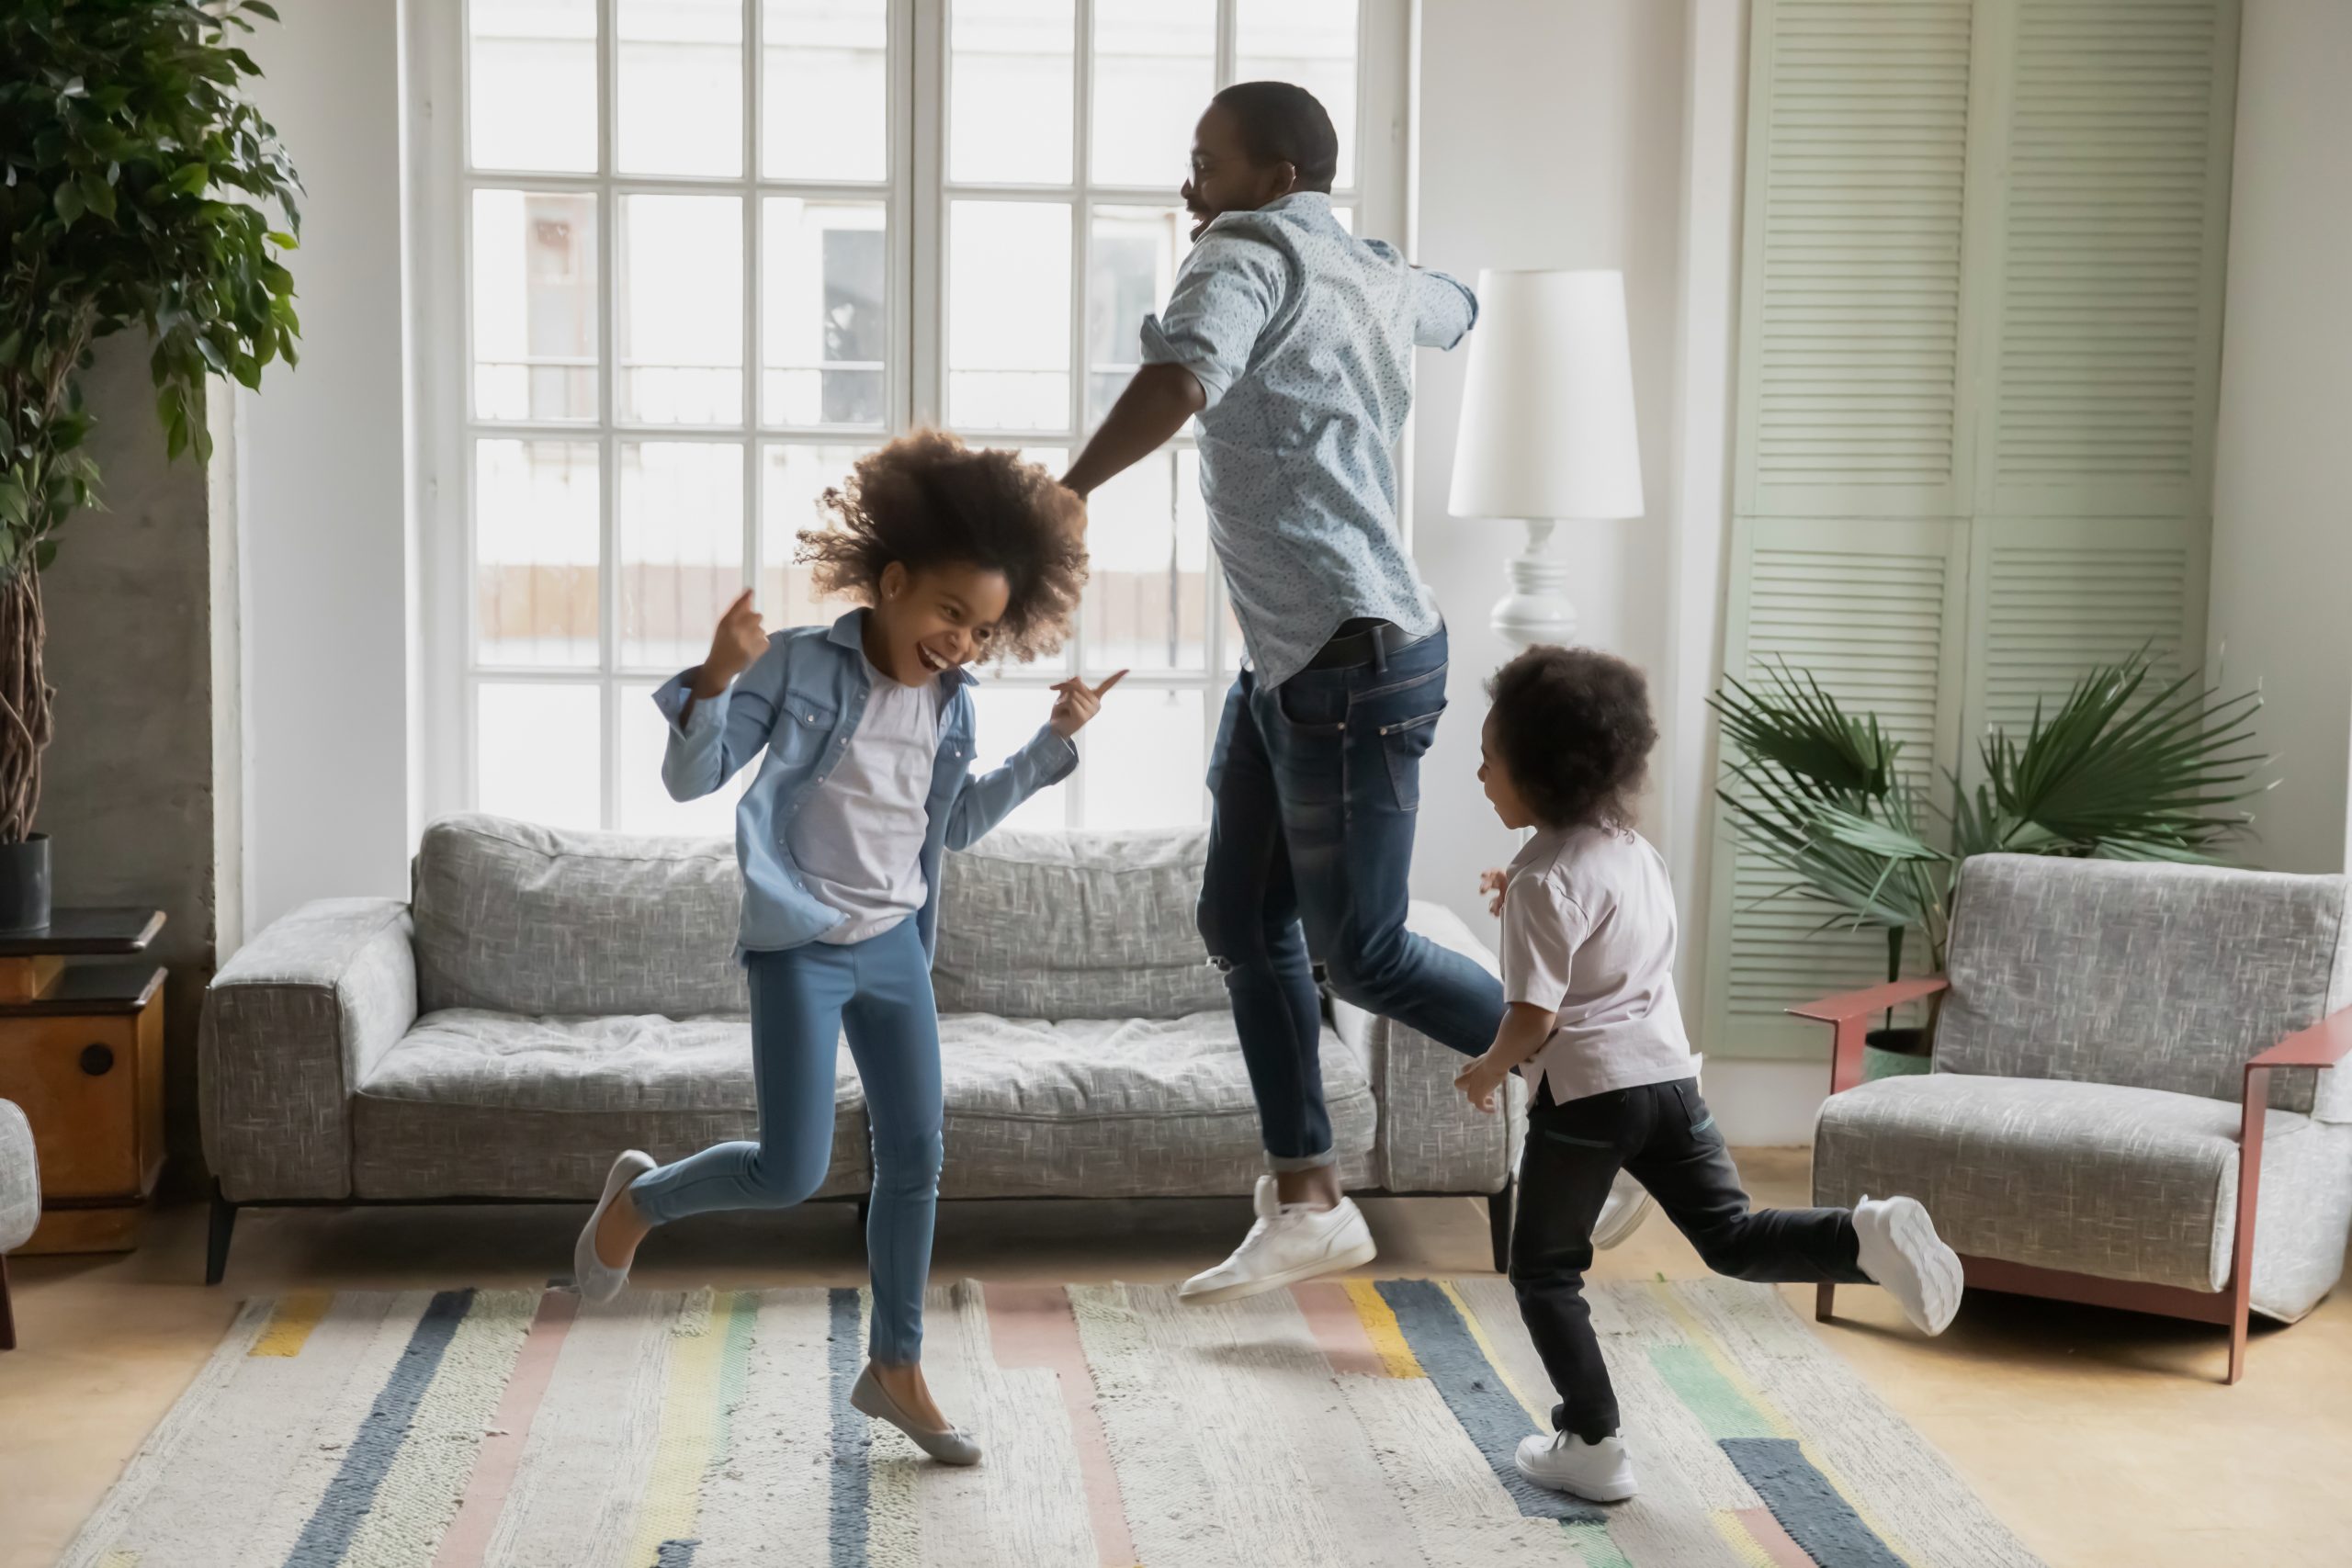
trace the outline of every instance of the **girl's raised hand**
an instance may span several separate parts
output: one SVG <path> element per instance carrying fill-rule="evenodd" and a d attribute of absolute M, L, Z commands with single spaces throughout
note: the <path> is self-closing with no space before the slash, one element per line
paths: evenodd
<path fill-rule="evenodd" d="M 752 604 L 753 592 L 747 588 L 737 597 L 722 615 L 715 630 L 709 653 L 702 667 L 702 679 L 696 685 L 719 690 L 762 658 L 770 644 L 761 616 Z"/>
<path fill-rule="evenodd" d="M 1075 677 L 1058 683 L 1052 688 L 1058 695 L 1049 716 L 1049 727 L 1065 739 L 1070 739 L 1100 711 L 1101 698 L 1125 677 L 1128 671 L 1122 668 L 1098 686 L 1090 687 L 1082 678 Z"/>

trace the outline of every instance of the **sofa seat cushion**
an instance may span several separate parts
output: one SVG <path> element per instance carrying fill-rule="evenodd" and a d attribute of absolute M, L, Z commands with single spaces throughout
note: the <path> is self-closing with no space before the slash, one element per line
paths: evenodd
<path fill-rule="evenodd" d="M 2235 1229 L 2240 1106 L 2227 1101 L 2132 1086 L 1939 1073 L 1871 1081 L 1826 1100 L 1815 1132 L 1815 1201 L 1847 1208 L 1864 1196 L 1913 1195 L 1928 1207 L 1942 1237 L 1960 1253 L 2105 1278 L 2218 1292 L 2227 1280 Z M 2352 1131 L 2273 1109 L 2265 1122 L 2264 1172 L 2256 1222 L 2256 1305 L 2276 1316 L 2301 1315 L 2333 1282 L 2342 1260 L 2347 1199 L 2352 1199 Z M 2322 1261 L 2309 1262 L 2315 1237 Z"/>
<path fill-rule="evenodd" d="M 362 1199 L 474 1195 L 592 1199 L 616 1154 L 638 1146 L 665 1163 L 719 1142 L 757 1136 L 748 1020 L 741 1015 L 571 1017 L 535 1017 L 473 1010 L 447 1010 L 423 1016 L 362 1084 L 354 1104 L 354 1191 Z M 869 1168 L 864 1096 L 847 1051 L 838 1051 L 833 1156 L 821 1196 L 866 1190 Z"/>
<path fill-rule="evenodd" d="M 1219 1010 L 1170 1019 L 1039 1021 L 979 1014 L 947 1015 L 942 1021 L 945 1114 L 943 1194 L 950 1197 L 1201 1195 L 1247 1193 L 1265 1167 L 1257 1109 L 1229 1011 Z M 1323 1081 L 1344 1182 L 1367 1184 L 1377 1115 L 1363 1052 L 1327 1028 L 1320 1047 Z"/>

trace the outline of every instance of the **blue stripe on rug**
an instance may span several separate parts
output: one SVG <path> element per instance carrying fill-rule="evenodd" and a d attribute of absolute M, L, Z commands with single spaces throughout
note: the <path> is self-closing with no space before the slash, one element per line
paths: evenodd
<path fill-rule="evenodd" d="M 1436 1283 L 1424 1280 L 1379 1280 L 1375 1287 L 1395 1315 L 1415 1356 L 1463 1429 L 1479 1450 L 1523 1516 L 1581 1522 L 1603 1522 L 1605 1514 L 1594 1506 L 1532 1483 L 1518 1472 L 1515 1462 L 1516 1445 L 1531 1432 L 1527 1413 L 1486 1359 L 1461 1316 Z"/>
<path fill-rule="evenodd" d="M 1721 1438 L 1718 1445 L 1794 1542 L 1824 1568 L 1906 1568 L 1905 1564 L 1859 1517 L 1847 1501 L 1808 1461 L 1794 1438 Z"/>
<path fill-rule="evenodd" d="M 467 1290 L 436 1292 L 421 1315 L 404 1349 L 345 1455 L 343 1461 L 285 1561 L 285 1568 L 333 1568 L 341 1563 L 406 1438 L 417 1409 L 435 1377 L 458 1327 L 471 1306 L 476 1292 Z"/>
<path fill-rule="evenodd" d="M 862 1369 L 860 1292 L 854 1288 L 833 1288 L 829 1293 L 829 1367 L 831 1377 L 833 1458 L 830 1515 L 831 1568 L 867 1568 L 871 1434 L 867 1421 L 849 1404 L 850 1395 Z"/>
<path fill-rule="evenodd" d="M 700 1539 L 665 1540 L 657 1545 L 657 1553 L 653 1568 L 691 1568 Z"/>

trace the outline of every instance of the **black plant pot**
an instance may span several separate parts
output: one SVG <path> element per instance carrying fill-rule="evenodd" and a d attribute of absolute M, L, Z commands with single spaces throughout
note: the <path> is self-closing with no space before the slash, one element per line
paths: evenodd
<path fill-rule="evenodd" d="M 0 843 L 0 934 L 18 934 L 46 930 L 51 919 L 51 841 L 46 834 L 35 834 L 21 842 Z"/>

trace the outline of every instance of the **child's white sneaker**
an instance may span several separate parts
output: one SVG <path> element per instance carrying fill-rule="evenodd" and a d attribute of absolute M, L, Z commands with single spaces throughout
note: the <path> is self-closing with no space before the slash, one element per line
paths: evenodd
<path fill-rule="evenodd" d="M 1928 1337 L 1942 1334 L 1955 1315 L 1964 1282 L 1962 1267 L 1956 1252 L 1940 1239 L 1926 1209 L 1916 1200 L 1905 1196 L 1876 1201 L 1865 1196 L 1852 1212 L 1858 1237 L 1858 1263 L 1862 1271 L 1892 1294 L 1911 1324 Z"/>
<path fill-rule="evenodd" d="M 1617 1502 L 1634 1495 L 1638 1486 L 1628 1451 L 1620 1435 L 1612 1434 L 1596 1442 L 1588 1442 L 1566 1432 L 1530 1435 L 1518 1445 L 1515 1462 L 1520 1474 L 1535 1484 L 1596 1502 Z"/>
<path fill-rule="evenodd" d="M 1195 1304 L 1209 1304 L 1239 1299 L 1371 1262 L 1377 1252 L 1359 1207 L 1344 1196 L 1331 1210 L 1279 1202 L 1274 1177 L 1261 1176 L 1254 1194 L 1256 1221 L 1241 1245 L 1226 1261 L 1188 1280 L 1179 1290 L 1180 1300 Z"/>

